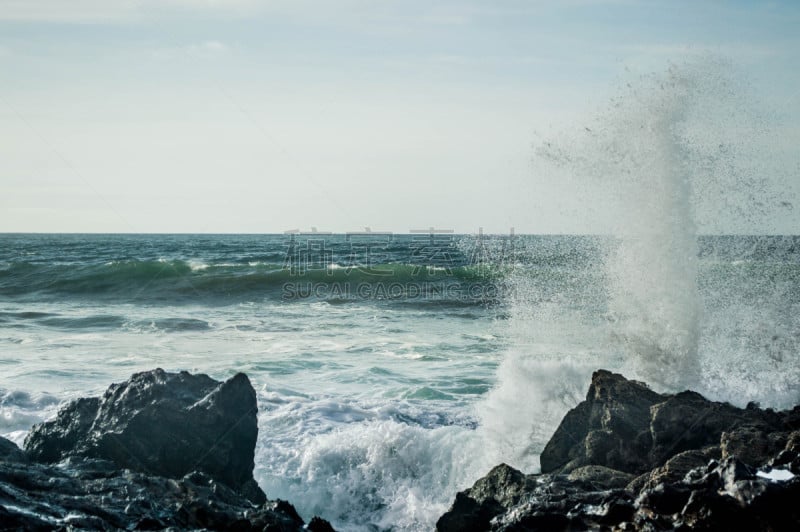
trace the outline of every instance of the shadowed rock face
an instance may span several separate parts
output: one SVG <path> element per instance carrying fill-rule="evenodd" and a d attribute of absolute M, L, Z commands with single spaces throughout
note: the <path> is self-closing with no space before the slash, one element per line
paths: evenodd
<path fill-rule="evenodd" d="M 109 460 L 121 468 L 172 478 L 180 478 L 192 471 L 199 471 L 243 494 L 257 504 L 267 500 L 253 478 L 254 452 L 258 430 L 256 395 L 247 377 L 241 373 L 222 383 L 203 375 L 193 375 L 186 372 L 170 373 L 158 369 L 135 374 L 127 381 L 110 386 L 102 398 L 79 399 L 70 403 L 60 411 L 56 419 L 33 427 L 25 441 L 25 451 L 33 460 L 51 463 L 72 456 Z"/>
<path fill-rule="evenodd" d="M 128 381 L 110 386 L 101 398 L 78 399 L 65 406 L 54 420 L 35 426 L 25 440 L 25 453 L 9 441 L 0 437 L 0 528 L 19 530 L 87 529 L 98 530 L 178 528 L 182 529 L 300 531 L 326 532 L 332 530 L 328 522 L 315 517 L 306 527 L 292 505 L 284 501 L 269 501 L 253 479 L 254 453 L 257 434 L 257 405 L 255 392 L 246 376 L 241 373 L 222 383 L 205 376 L 156 370 L 134 374 Z"/>
<path fill-rule="evenodd" d="M 58 466 L 29 462 L 0 461 L 0 530 L 66 530 L 70 527 L 85 530 L 112 530 L 127 529 L 150 530 L 176 527 L 180 529 L 270 530 L 295 532 L 303 529 L 303 522 L 291 505 L 283 501 L 268 501 L 257 507 L 237 493 L 202 473 L 194 472 L 181 479 L 174 479 L 117 469 L 113 463 L 99 460 L 71 458 Z"/>
<path fill-rule="evenodd" d="M 567 413 L 541 456 L 542 474 L 526 475 L 506 465 L 498 466 L 468 490 L 458 494 L 450 510 L 439 519 L 436 529 L 443 532 L 497 530 L 577 530 L 600 529 L 637 530 L 800 530 L 800 447 L 800 406 L 785 412 L 764 411 L 752 405 L 743 410 L 726 403 L 712 402 L 691 391 L 667 396 L 655 393 L 643 384 L 603 370 L 594 373 L 586 400 Z"/>
<path fill-rule="evenodd" d="M 719 444 L 722 433 L 748 427 L 755 431 L 773 432 L 795 428 L 791 412 L 782 414 L 753 407 L 741 409 L 726 403 L 713 402 L 694 392 L 688 391 L 673 395 L 664 395 L 656 393 L 643 384 L 604 370 L 594 372 L 586 399 L 566 415 L 540 456 L 542 473 L 566 473 L 585 465 L 599 465 L 633 474 L 639 474 L 664 464 L 668 459 L 680 452 Z"/>
<path fill-rule="evenodd" d="M 602 370 L 594 373 L 586 400 L 567 413 L 540 456 L 542 471 L 546 473 L 562 470 L 566 472 L 585 465 L 606 465 L 610 468 L 628 472 L 637 472 L 647 468 L 647 454 L 652 442 L 649 430 L 650 410 L 652 406 L 664 400 L 662 396 L 649 389 L 645 384 L 627 380 L 618 375 Z"/>

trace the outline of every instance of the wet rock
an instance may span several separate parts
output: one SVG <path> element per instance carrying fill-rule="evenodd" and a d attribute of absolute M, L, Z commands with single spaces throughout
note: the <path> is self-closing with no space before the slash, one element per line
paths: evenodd
<path fill-rule="evenodd" d="M 335 532 L 331 524 L 327 521 L 316 516 L 309 521 L 306 527 L 307 530 L 311 532 Z"/>
<path fill-rule="evenodd" d="M 288 501 L 268 501 L 251 474 L 257 433 L 255 392 L 244 373 L 220 383 L 207 376 L 165 372 L 159 369 L 133 375 L 127 382 L 112 385 L 101 398 L 79 399 L 65 406 L 53 420 L 34 427 L 25 442 L 25 454 L 10 441 L 0 438 L 0 523 L 4 529 L 19 530 L 142 530 L 189 529 L 293 532 L 303 530 L 327 532 L 333 529 L 327 521 L 314 517 L 307 527 Z"/>
<path fill-rule="evenodd" d="M 68 467 L 33 463 L 25 464 L 0 461 L 0 521 L 4 529 L 35 530 L 66 530 L 70 528 L 97 530 L 117 530 L 121 529 L 156 530 L 172 527 L 182 529 L 303 531 L 303 522 L 291 505 L 282 501 L 269 501 L 257 506 L 224 485 L 201 473 L 193 473 L 181 479 L 171 479 L 125 470 L 109 470 L 105 461 L 77 460 Z"/>
<path fill-rule="evenodd" d="M 797 477 L 783 481 L 776 481 L 761 477 L 759 470 L 731 457 L 709 466 L 704 473 L 697 471 L 695 478 L 688 478 L 677 485 L 680 489 L 689 490 L 690 496 L 676 518 L 676 523 L 698 530 L 796 530 L 800 521 L 800 511 L 788 501 L 796 500 L 800 492 L 800 482 Z M 639 511 L 645 513 L 654 510 L 645 499 L 645 492 Z"/>
<path fill-rule="evenodd" d="M 734 429 L 723 433 L 720 440 L 720 445 L 722 458 L 734 457 L 752 466 L 763 466 L 773 457 L 785 447 L 790 433 L 784 432 L 769 432 L 760 428 L 749 426 Z"/>
<path fill-rule="evenodd" d="M 36 426 L 29 433 L 25 442 L 26 453 L 34 460 L 45 462 L 56 462 L 65 457 L 82 443 L 82 439 L 86 437 L 98 412 L 100 398 L 80 398 L 70 402 L 60 410 L 56 419 Z"/>
<path fill-rule="evenodd" d="M 753 407 L 745 409 L 737 408 L 729 404 L 710 401 L 695 392 L 687 391 L 671 396 L 666 396 L 664 401 L 654 406 L 651 413 L 650 429 L 653 441 L 649 456 L 649 464 L 653 467 L 660 465 L 672 456 L 682 451 L 701 448 L 710 445 L 719 445 L 722 432 L 731 431 L 746 426 L 769 432 L 779 431 L 783 428 L 782 417 L 771 410 L 763 410 Z"/>
<path fill-rule="evenodd" d="M 741 430 L 745 427 L 766 433 L 785 431 L 794 420 L 794 411 L 779 414 L 771 410 L 762 410 L 754 406 L 746 409 L 737 408 L 729 404 L 710 401 L 695 392 L 688 391 L 673 395 L 659 394 L 651 390 L 643 383 L 627 380 L 622 375 L 600 370 L 593 374 L 586 400 L 577 406 L 566 415 L 541 454 L 541 466 L 544 473 L 567 473 L 575 468 L 590 465 L 598 465 L 637 475 L 664 464 L 671 457 L 681 452 L 719 444 L 722 433 Z"/>
<path fill-rule="evenodd" d="M 27 457 L 21 449 L 13 442 L 2 437 L 0 437 L 0 460 L 12 462 L 23 462 L 27 461 Z"/>
<path fill-rule="evenodd" d="M 499 530 L 583 530 L 600 527 L 607 523 L 633 515 L 634 510 L 631 497 L 622 490 L 595 489 L 589 477 L 613 478 L 612 470 L 601 472 L 595 469 L 592 476 L 588 469 L 576 474 L 579 478 L 571 479 L 563 475 L 526 475 L 504 464 L 495 468 L 470 489 L 457 494 L 453 506 L 438 520 L 436 527 L 439 532 Z"/>
<path fill-rule="evenodd" d="M 267 500 L 253 478 L 254 452 L 257 435 L 257 406 L 255 393 L 247 377 L 241 372 L 222 384 L 203 374 L 170 373 L 157 369 L 135 374 L 123 383 L 111 385 L 102 398 L 78 399 L 62 409 L 55 420 L 35 426 L 25 440 L 25 450 L 33 460 L 49 463 L 57 462 L 69 456 L 77 456 L 109 460 L 123 468 L 171 478 L 180 478 L 192 471 L 202 471 L 214 479 L 243 494 L 256 504 Z"/>
<path fill-rule="evenodd" d="M 533 488 L 528 482 L 527 477 L 517 470 L 505 464 L 501 464 L 493 469 L 484 477 L 477 481 L 471 489 L 457 494 L 452 510 L 441 517 L 437 523 L 437 530 L 444 531 L 472 531 L 487 530 L 492 519 L 513 507 L 520 497 Z"/>
<path fill-rule="evenodd" d="M 437 531 L 587 530 L 604 529 L 645 531 L 666 530 L 736 530 L 775 531 L 800 529 L 800 443 L 800 409 L 777 413 L 751 404 L 743 410 L 726 403 L 712 402 L 691 391 L 668 396 L 655 393 L 645 385 L 602 370 L 594 373 L 587 398 L 566 415 L 541 456 L 542 474 L 526 475 L 505 465 L 497 467 L 470 489 L 458 494 L 452 508 L 437 522 Z"/>
<path fill-rule="evenodd" d="M 593 489 L 597 490 L 623 488 L 633 480 L 633 475 L 601 466 L 595 466 L 591 465 L 578 468 L 570 472 L 567 478 L 571 481 L 580 482 L 590 485 Z"/>
<path fill-rule="evenodd" d="M 601 465 L 624 472 L 636 473 L 647 469 L 647 454 L 651 446 L 649 428 L 651 406 L 665 400 L 663 396 L 651 390 L 643 383 L 628 380 L 620 375 L 603 370 L 599 370 L 593 374 L 586 400 L 567 413 L 540 456 L 542 473 L 565 472 L 586 465 Z"/>
<path fill-rule="evenodd" d="M 652 488 L 661 483 L 674 483 L 683 480 L 690 471 L 707 466 L 711 460 L 716 460 L 720 458 L 720 450 L 718 446 L 710 446 L 703 449 L 686 451 L 677 454 L 668 460 L 665 464 L 637 477 L 627 487 L 628 491 L 638 492 Z"/>

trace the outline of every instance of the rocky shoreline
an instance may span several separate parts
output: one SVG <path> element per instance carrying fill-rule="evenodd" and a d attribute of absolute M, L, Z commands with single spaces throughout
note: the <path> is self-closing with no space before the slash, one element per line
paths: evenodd
<path fill-rule="evenodd" d="M 800 530 L 800 405 L 789 411 L 777 412 L 750 404 L 745 409 L 710 401 L 690 390 L 670 396 L 653 392 L 644 383 L 628 380 L 620 375 L 601 370 L 594 373 L 586 400 L 568 412 L 541 454 L 541 474 L 526 475 L 502 463 L 468 489 L 458 493 L 450 509 L 437 522 L 438 532 L 464 531 L 685 530 L 718 530 L 779 531 Z"/>
<path fill-rule="evenodd" d="M 101 398 L 79 398 L 62 408 L 55 419 L 32 427 L 22 450 L 8 440 L 0 438 L 0 530 L 57 530 L 61 529 L 120 530 L 202 529 L 223 530 L 265 530 L 281 532 L 308 530 L 320 532 L 333 530 L 328 522 L 315 517 L 306 525 L 290 503 L 281 500 L 269 501 L 253 478 L 254 454 L 258 429 L 256 393 L 247 377 L 241 373 L 222 383 L 202 374 L 170 373 L 158 369 L 135 374 L 124 383 L 111 385 Z"/>
<path fill-rule="evenodd" d="M 451 507 L 437 522 L 438 531 L 529 530 L 798 530 L 800 520 L 800 406 L 781 413 L 752 404 L 743 409 L 711 401 L 692 391 L 671 395 L 654 393 L 647 385 L 601 369 L 593 374 L 586 400 L 568 412 L 541 454 L 542 474 L 525 474 L 502 463 L 456 497 Z M 123 383 L 111 385 L 102 397 L 76 399 L 62 408 L 55 419 L 32 427 L 22 449 L 0 437 L 0 530 L 140 530 L 181 529 L 292 531 L 331 531 L 331 524 L 317 516 L 306 524 L 288 501 L 269 501 L 253 477 L 254 453 L 258 427 L 256 394 L 244 373 L 220 383 L 207 376 L 155 370 L 135 374 Z"/>

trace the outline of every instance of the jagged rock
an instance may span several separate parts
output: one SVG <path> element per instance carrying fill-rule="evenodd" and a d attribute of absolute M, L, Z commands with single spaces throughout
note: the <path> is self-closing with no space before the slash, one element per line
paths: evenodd
<path fill-rule="evenodd" d="M 800 453 L 800 430 L 795 430 L 790 433 L 788 437 L 787 436 L 786 450 L 792 451 Z"/>
<path fill-rule="evenodd" d="M 571 479 L 563 475 L 526 475 L 504 464 L 494 468 L 487 476 L 479 480 L 471 489 L 458 493 L 452 508 L 438 520 L 436 527 L 439 532 L 476 532 L 488 530 L 539 530 L 546 531 L 595 529 L 633 515 L 634 509 L 631 496 L 622 490 L 595 489 L 585 478 Z"/>
<path fill-rule="evenodd" d="M 673 484 L 661 484 L 650 490 L 644 491 L 637 500 L 638 508 L 637 512 L 643 523 L 654 514 L 661 514 L 662 520 L 669 517 L 668 512 L 674 511 L 674 526 L 697 530 L 760 530 L 764 531 L 797 530 L 800 519 L 800 511 L 791 501 L 800 497 L 800 480 L 796 477 L 783 481 L 776 481 L 761 477 L 758 470 L 732 457 L 713 463 L 706 468 L 694 470 L 683 481 Z M 664 492 L 670 490 L 675 494 L 670 505 L 660 508 L 655 504 L 658 498 L 652 496 L 657 492 Z"/>
<path fill-rule="evenodd" d="M 335 532 L 335 531 L 331 524 L 327 521 L 316 516 L 309 521 L 305 529 L 311 532 Z"/>
<path fill-rule="evenodd" d="M 256 430 L 256 394 L 244 373 L 221 383 L 205 375 L 167 373 L 159 369 L 134 375 L 126 382 L 110 386 L 102 398 L 75 400 L 61 410 L 55 420 L 36 426 L 25 441 L 26 453 L 0 437 L 0 524 L 4 530 L 60 530 L 75 529 L 108 530 L 192 529 L 294 532 L 302 530 L 329 532 L 333 529 L 327 521 L 314 517 L 307 527 L 288 501 L 268 501 L 252 477 Z"/>
<path fill-rule="evenodd" d="M 0 437 L 0 460 L 12 462 L 27 462 L 27 457 L 21 449 L 13 442 L 2 437 Z"/>
<path fill-rule="evenodd" d="M 668 460 L 665 464 L 637 477 L 627 487 L 628 491 L 637 492 L 652 488 L 661 483 L 665 482 L 672 483 L 681 481 L 690 471 L 707 466 L 711 460 L 716 460 L 720 458 L 720 450 L 718 446 L 710 446 L 702 449 L 685 451 L 677 454 Z"/>
<path fill-rule="evenodd" d="M 135 374 L 123 383 L 111 385 L 101 398 L 79 399 L 70 403 L 60 411 L 56 419 L 33 427 L 25 441 L 25 450 L 32 459 L 48 463 L 57 462 L 69 456 L 77 456 L 110 460 L 122 468 L 178 479 L 193 471 L 201 471 L 243 494 L 255 503 L 265 502 L 266 497 L 253 479 L 254 451 L 257 435 L 257 406 L 255 392 L 247 377 L 241 373 L 222 383 L 202 374 L 170 373 L 157 369 Z"/>
<path fill-rule="evenodd" d="M 477 481 L 471 489 L 457 494 L 452 510 L 441 517 L 437 523 L 437 530 L 444 531 L 476 531 L 488 529 L 491 519 L 504 512 L 518 502 L 520 497 L 532 488 L 527 481 L 527 477 L 517 470 L 505 464 L 501 464 L 492 469 L 486 476 Z"/>
<path fill-rule="evenodd" d="M 720 444 L 722 459 L 734 456 L 740 460 L 752 466 L 764 466 L 768 461 L 785 447 L 789 436 L 789 432 L 770 432 L 751 426 L 746 426 L 722 433 Z"/>
<path fill-rule="evenodd" d="M 671 395 L 659 395 L 642 384 L 602 370 L 594 373 L 587 398 L 565 416 L 541 457 L 542 474 L 526 475 L 502 464 L 469 489 L 458 494 L 452 507 L 439 519 L 436 530 L 505 531 L 534 530 L 561 531 L 606 529 L 646 531 L 665 530 L 735 530 L 776 531 L 800 529 L 800 508 L 796 503 L 800 494 L 800 432 L 797 428 L 800 410 L 781 412 L 760 409 L 754 404 L 743 410 L 728 404 L 709 401 L 692 391 Z"/>
<path fill-rule="evenodd" d="M 80 529 L 103 530 L 133 529 L 148 530 L 176 527 L 182 529 L 303 531 L 303 522 L 292 506 L 283 501 L 268 501 L 257 507 L 239 494 L 204 474 L 195 472 L 181 479 L 171 479 L 124 470 L 116 470 L 110 462 L 79 459 L 67 465 L 26 464 L 0 461 L 0 523 L 3 529 L 36 530 L 65 530 L 71 527 Z"/>
<path fill-rule="evenodd" d="M 796 475 L 800 475 L 800 431 L 794 431 L 789 434 L 785 449 L 780 452 L 772 459 L 768 462 L 768 466 L 773 467 L 782 467 L 787 469 Z"/>
<path fill-rule="evenodd" d="M 737 408 L 729 404 L 710 401 L 695 392 L 688 391 L 673 395 L 659 394 L 649 389 L 645 384 L 628 380 L 621 375 L 599 370 L 593 374 L 586 400 L 568 412 L 541 454 L 540 460 L 543 473 L 565 473 L 586 465 L 599 465 L 638 475 L 664 464 L 669 458 L 683 451 L 719 444 L 722 433 L 748 427 L 768 433 L 787 430 L 796 417 L 794 411 L 779 414 L 771 410 L 762 410 L 752 405 L 746 409 Z"/>
<path fill-rule="evenodd" d="M 719 444 L 722 433 L 734 430 L 744 426 L 756 427 L 764 431 L 780 431 L 784 427 L 782 417 L 772 410 L 762 410 L 752 406 L 746 409 L 737 408 L 729 404 L 710 401 L 694 391 L 687 391 L 671 396 L 664 396 L 665 400 L 652 408 L 650 426 L 653 441 L 650 453 L 649 466 L 654 467 L 660 465 L 678 452 Z"/>
<path fill-rule="evenodd" d="M 603 466 L 597 466 L 591 465 L 577 468 L 571 471 L 567 477 L 569 481 L 581 482 L 589 485 L 595 490 L 614 489 L 623 488 L 633 480 L 633 475 L 631 474 L 611 469 Z"/>
<path fill-rule="evenodd" d="M 624 472 L 636 473 L 646 468 L 647 462 L 646 454 L 650 447 L 649 423 L 651 406 L 663 400 L 662 396 L 651 390 L 643 383 L 627 380 L 620 375 L 602 370 L 594 372 L 586 400 L 567 413 L 540 456 L 542 473 L 565 472 L 586 465 L 601 465 Z"/>

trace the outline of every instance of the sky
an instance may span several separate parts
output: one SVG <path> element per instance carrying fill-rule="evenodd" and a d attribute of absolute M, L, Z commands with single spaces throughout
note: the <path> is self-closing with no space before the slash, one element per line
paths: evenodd
<path fill-rule="evenodd" d="M 404 232 L 432 227 L 460 232 L 572 233 L 604 232 L 617 215 L 542 172 L 535 160 L 536 145 L 555 131 L 581 126 L 608 103 L 625 80 L 706 54 L 724 57 L 746 83 L 754 101 L 764 110 L 775 141 L 764 147 L 782 168 L 772 184 L 788 197 L 800 193 L 800 2 L 707 2 L 608 0 L 510 1 L 106 0 L 0 0 L 0 232 L 228 232 L 277 233 L 292 229 L 342 232 L 364 230 Z M 743 226 L 723 215 L 715 226 L 720 231 L 800 233 L 800 206 L 785 200 L 762 220 Z"/>

